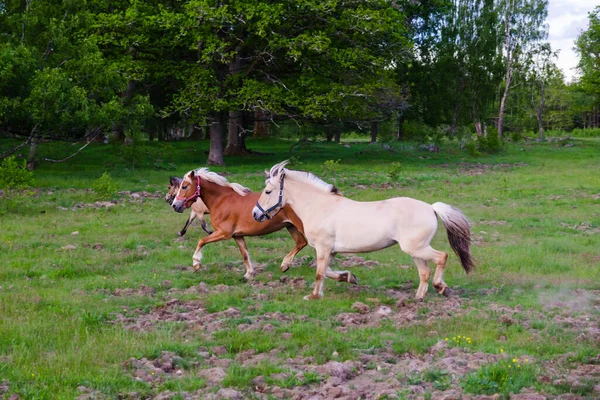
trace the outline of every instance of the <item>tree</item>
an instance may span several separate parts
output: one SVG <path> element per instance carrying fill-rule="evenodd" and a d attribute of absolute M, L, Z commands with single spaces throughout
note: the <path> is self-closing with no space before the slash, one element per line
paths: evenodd
<path fill-rule="evenodd" d="M 525 72 L 528 85 L 530 89 L 531 105 L 537 122 L 538 130 L 538 140 L 543 140 L 544 134 L 544 115 L 546 106 L 547 92 L 550 82 L 558 77 L 561 78 L 560 72 L 554 61 L 557 57 L 556 52 L 553 52 L 549 43 L 543 43 L 534 46 L 528 54 L 525 63 Z"/>
<path fill-rule="evenodd" d="M 40 140 L 75 140 L 88 139 L 114 126 L 116 122 L 126 119 L 131 125 L 140 123 L 150 111 L 146 97 L 131 97 L 128 103 L 119 96 L 126 90 L 126 83 L 118 69 L 104 58 L 94 37 L 87 34 L 87 5 L 74 2 L 59 2 L 40 0 L 35 2 L 4 2 L 0 15 L 0 29 L 5 33 L 0 39 L 0 60 L 4 68 L 0 67 L 0 130 L 4 136 L 26 137 L 25 142 L 4 152 L 1 156 L 7 156 L 23 146 L 30 145 L 30 166 L 34 166 L 36 143 Z"/>
<path fill-rule="evenodd" d="M 600 126 L 600 42 L 600 5 L 589 14 L 589 25 L 587 29 L 580 34 L 576 41 L 576 50 L 580 57 L 578 67 L 581 72 L 580 87 L 582 91 L 591 97 L 591 106 L 586 118 L 584 115 L 583 120 L 583 126 Z"/>
<path fill-rule="evenodd" d="M 497 125 L 498 135 L 501 140 L 503 135 L 504 122 L 506 103 L 512 82 L 515 65 L 521 62 L 523 57 L 535 43 L 547 37 L 547 27 L 544 23 L 547 16 L 547 9 L 548 5 L 547 0 L 500 0 L 498 4 L 501 13 L 504 41 L 502 49 L 502 55 L 505 67 L 504 79 L 498 115 Z"/>

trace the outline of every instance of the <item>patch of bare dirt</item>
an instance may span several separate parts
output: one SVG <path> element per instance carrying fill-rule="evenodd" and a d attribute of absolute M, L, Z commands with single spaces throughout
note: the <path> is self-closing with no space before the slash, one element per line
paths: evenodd
<path fill-rule="evenodd" d="M 391 307 L 382 305 L 372 308 L 362 303 L 356 303 L 351 307 L 358 312 L 343 313 L 339 314 L 335 317 L 335 321 L 341 325 L 335 329 L 342 332 L 346 332 L 351 328 L 368 328 L 380 326 L 383 320 L 389 320 L 397 326 L 404 327 L 418 323 L 423 323 L 428 324 L 443 318 L 448 318 L 467 313 L 468 309 L 462 307 L 463 303 L 468 302 L 468 300 L 456 297 L 451 297 L 434 303 L 426 304 L 413 301 L 413 296 L 408 293 L 399 291 L 389 290 L 386 293 L 397 299 L 395 307 Z"/>
<path fill-rule="evenodd" d="M 229 308 L 223 311 L 214 313 L 208 313 L 203 306 L 203 302 L 198 300 L 184 302 L 176 299 L 168 301 L 165 305 L 154 308 L 150 313 L 144 313 L 139 309 L 124 313 L 117 313 L 112 323 L 122 325 L 127 329 L 138 331 L 147 331 L 155 328 L 158 323 L 169 322 L 178 322 L 183 323 L 191 328 L 208 333 L 214 332 L 223 328 L 229 319 L 239 317 L 240 315 L 240 310 L 236 308 Z"/>
<path fill-rule="evenodd" d="M 122 196 L 129 196 L 131 200 L 140 200 L 148 198 L 151 199 L 164 199 L 164 193 L 158 192 L 151 193 L 146 191 L 136 192 L 125 191 L 121 191 L 117 193 Z"/>
<path fill-rule="evenodd" d="M 385 182 L 383 183 L 372 183 L 368 185 L 360 184 L 356 184 L 352 185 L 353 188 L 361 190 L 371 189 L 380 190 L 384 190 L 402 186 L 398 183 L 389 182 Z"/>
<path fill-rule="evenodd" d="M 163 351 L 158 359 L 151 360 L 144 358 L 140 359 L 132 358 L 126 361 L 123 365 L 125 369 L 131 371 L 133 376 L 137 380 L 152 384 L 162 383 L 168 378 L 179 377 L 183 375 L 183 370 L 177 366 L 181 363 L 181 357 L 171 352 Z"/>
<path fill-rule="evenodd" d="M 456 168 L 460 173 L 472 176 L 482 175 L 483 174 L 494 171 L 505 171 L 517 167 L 521 167 L 529 165 L 523 162 L 511 163 L 485 164 L 481 163 L 470 163 L 464 162 L 466 163 L 446 164 L 448 163 L 433 166 L 431 166 L 435 168 L 452 169 Z"/>
<path fill-rule="evenodd" d="M 372 260 L 367 260 L 362 257 L 353 254 L 351 255 L 347 255 L 343 256 L 339 259 L 337 261 L 340 267 L 347 268 L 359 266 L 362 267 L 366 267 L 370 269 L 375 266 L 379 266 L 379 262 Z"/>
<path fill-rule="evenodd" d="M 118 288 L 114 290 L 112 294 L 117 297 L 140 296 L 150 296 L 155 295 L 156 291 L 154 288 L 141 284 L 140 288 Z"/>
<path fill-rule="evenodd" d="M 307 265 L 312 268 L 316 268 L 316 259 L 313 258 L 315 257 L 309 256 L 300 256 L 302 257 L 297 257 L 292 261 L 291 266 L 292 267 L 297 267 L 305 265 Z"/>
<path fill-rule="evenodd" d="M 77 389 L 79 393 L 81 393 L 77 398 L 77 400 L 103 400 L 107 398 L 103 393 L 95 389 L 86 387 L 84 386 L 79 386 Z"/>
<path fill-rule="evenodd" d="M 585 234 L 596 234 L 600 233 L 600 227 L 593 227 L 592 223 L 587 222 L 583 222 L 578 224 L 572 225 L 562 222 L 564 223 L 560 223 L 560 226 L 565 227 L 581 232 Z"/>
<path fill-rule="evenodd" d="M 94 209 L 109 208 L 116 206 L 119 203 L 116 201 L 98 201 L 93 203 L 82 203 L 84 202 L 75 203 L 70 209 L 62 206 L 58 206 L 57 209 L 65 211 L 71 210 L 73 211 L 92 208 Z"/>
<path fill-rule="evenodd" d="M 0 396 L 9 393 L 10 389 L 9 381 L 5 379 L 3 379 L 0 383 Z"/>

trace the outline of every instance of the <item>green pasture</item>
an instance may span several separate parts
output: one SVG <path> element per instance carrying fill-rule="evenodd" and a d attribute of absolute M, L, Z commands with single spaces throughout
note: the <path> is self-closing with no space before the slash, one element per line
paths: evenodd
<path fill-rule="evenodd" d="M 598 342 L 556 322 L 553 317 L 559 310 L 546 308 L 550 303 L 578 301 L 577 293 L 600 291 L 600 139 L 582 138 L 565 143 L 512 143 L 495 155 L 472 156 L 454 143 L 443 144 L 439 153 L 424 151 L 417 144 L 309 143 L 288 152 L 293 142 L 269 140 L 249 141 L 248 146 L 258 154 L 225 160 L 228 165 L 211 169 L 256 191 L 263 189 L 265 169 L 284 159 L 292 159 L 291 168 L 308 170 L 339 187 L 344 195 L 364 202 L 403 195 L 429 202 L 443 201 L 462 210 L 473 223 L 474 253 L 479 268 L 467 277 L 452 253 L 444 279 L 458 296 L 469 299 L 469 307 L 452 318 L 429 319 L 446 300 L 431 288 L 420 308 L 418 323 L 403 327 L 385 323 L 378 327 L 337 330 L 336 314 L 351 312 L 354 302 L 372 303 L 373 298 L 395 309 L 396 301 L 385 293 L 391 289 L 415 294 L 419 277 L 410 257 L 396 247 L 360 256 L 379 263 L 378 267 L 351 267 L 360 282 L 360 291 L 341 283 L 326 281 L 324 300 L 309 303 L 301 298 L 310 292 L 315 272 L 308 265 L 315 251 L 308 247 L 297 255 L 310 257 L 286 273 L 291 278 L 304 277 L 308 285 L 302 289 L 284 285 L 271 288 L 267 283 L 281 279 L 280 262 L 294 244 L 286 231 L 247 240 L 253 262 L 263 269 L 256 278 L 261 287 L 244 282 L 240 253 L 232 240 L 206 246 L 202 272 L 191 273 L 192 255 L 198 239 L 205 233 L 195 224 L 183 239 L 176 237 L 188 216 L 175 213 L 161 197 L 133 198 L 126 192 L 103 200 L 91 189 L 94 181 L 106 171 L 121 191 L 163 193 L 170 177 L 204 165 L 209 142 L 144 143 L 126 151 L 114 145 L 92 145 L 67 163 L 42 163 L 34 173 L 34 188 L 3 192 L 0 198 L 0 379 L 9 382 L 4 398 L 14 393 L 25 399 L 77 398 L 80 385 L 97 390 L 112 399 L 134 392 L 144 399 L 167 390 L 177 393 L 201 390 L 208 383 L 197 375 L 207 364 L 199 350 L 225 346 L 228 358 L 252 348 L 257 354 L 278 348 L 281 359 L 313 356 L 318 363 L 359 358 L 361 354 L 385 348 L 397 354 L 421 354 L 441 340 L 459 335 L 472 339 L 467 349 L 495 354 L 530 355 L 538 366 L 569 354 L 570 363 L 584 363 L 598 354 Z M 212 334 L 188 329 L 176 322 L 158 324 L 155 329 L 136 331 L 115 322 L 118 315 L 137 317 L 173 300 L 201 300 L 208 313 L 238 308 L 241 314 L 226 321 L 225 328 Z M 156 385 L 136 380 L 126 365 L 128 359 L 157 358 L 163 350 L 177 353 L 184 377 L 168 378 Z M 221 385 L 245 392 L 254 376 L 281 373 L 284 365 L 262 364 L 247 370 L 234 361 Z M 272 331 L 240 331 L 235 328 L 255 316 L 278 311 L 290 317 L 285 321 L 274 321 Z M 536 330 L 526 329 L 517 315 L 509 325 L 494 317 L 489 305 L 519 306 Z M 74 152 L 68 144 L 39 145 L 39 156 L 58 159 Z M 573 389 L 534 379 L 527 385 L 555 396 Z M 598 321 L 598 296 L 573 309 L 573 316 L 585 311 Z M 202 281 L 210 288 L 222 283 L 230 290 L 204 293 L 184 293 Z M 115 295 L 117 290 L 138 289 L 143 285 L 155 289 L 153 295 Z M 450 252 L 442 224 L 432 246 Z M 305 381 L 283 382 L 279 385 L 314 385 L 323 377 L 307 376 Z M 111 208 L 76 207 L 101 200 L 117 201 Z M 470 376 L 464 388 L 478 387 L 478 376 Z M 578 394 L 591 397 L 592 382 Z M 11 144 L 0 141 L 0 150 Z"/>

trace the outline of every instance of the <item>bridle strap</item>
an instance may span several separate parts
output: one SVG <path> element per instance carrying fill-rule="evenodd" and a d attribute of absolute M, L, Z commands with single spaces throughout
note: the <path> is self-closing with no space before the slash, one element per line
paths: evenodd
<path fill-rule="evenodd" d="M 201 184 L 200 186 L 201 181 L 199 175 L 196 175 L 197 181 L 197 187 L 195 193 L 191 196 L 187 198 L 178 195 L 175 200 L 180 200 L 184 201 L 184 204 L 185 208 L 189 208 L 188 204 L 192 205 L 191 204 L 191 201 L 196 199 L 200 197 L 201 189 Z"/>
<path fill-rule="evenodd" d="M 272 218 L 268 215 L 269 213 L 282 205 L 283 192 L 284 186 L 284 174 L 282 173 L 280 180 L 280 186 L 279 195 L 277 203 L 265 211 L 260 205 L 257 200 L 256 204 L 257 208 L 262 212 L 266 219 L 270 219 Z"/>

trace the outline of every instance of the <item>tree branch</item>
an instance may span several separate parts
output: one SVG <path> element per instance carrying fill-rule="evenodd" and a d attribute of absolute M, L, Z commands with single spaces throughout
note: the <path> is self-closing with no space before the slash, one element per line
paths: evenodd
<path fill-rule="evenodd" d="M 0 155 L 0 159 L 3 159 L 9 156 L 14 153 L 21 148 L 22 148 L 28 145 L 32 140 L 35 134 L 38 125 L 36 124 L 32 129 L 30 136 L 22 143 L 13 148 L 8 150 L 1 154 Z"/>
<path fill-rule="evenodd" d="M 99 135 L 101 131 L 100 129 L 96 129 L 96 132 L 90 137 L 88 139 L 87 143 L 77 150 L 76 152 L 69 156 L 63 159 L 59 160 L 44 158 L 41 160 L 50 162 L 59 163 L 64 162 L 74 157 L 84 149 Z"/>

